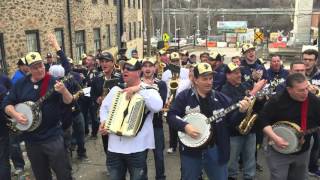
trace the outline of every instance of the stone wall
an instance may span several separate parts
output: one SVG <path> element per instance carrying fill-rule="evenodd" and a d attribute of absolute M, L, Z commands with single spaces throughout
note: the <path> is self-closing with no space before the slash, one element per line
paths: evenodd
<path fill-rule="evenodd" d="M 26 31 L 31 31 L 35 30 L 39 32 L 40 51 L 42 56 L 45 57 L 46 53 L 53 50 L 50 48 L 47 42 L 47 34 L 54 31 L 57 27 L 63 29 L 64 35 L 64 45 L 67 56 L 71 56 L 70 42 L 69 37 L 69 31 L 67 23 L 67 0 L 57 0 L 53 1 L 49 0 L 30 0 L 26 1 L 22 0 L 0 0 L 0 33 L 3 34 L 5 54 L 5 60 L 8 65 L 9 73 L 12 74 L 16 68 L 16 61 L 27 53 L 27 48 Z M 85 30 L 85 39 L 86 53 L 96 53 L 94 51 L 93 28 L 100 28 L 101 44 L 101 50 L 116 49 L 113 47 L 107 47 L 107 43 L 106 34 L 107 24 L 110 24 L 111 36 L 111 45 L 116 47 L 116 32 L 115 25 L 117 22 L 117 9 L 112 0 L 95 0 L 98 2 L 93 4 L 93 0 L 70 0 L 71 16 L 72 48 L 74 58 L 76 53 L 75 42 L 75 31 L 81 30 Z M 142 1 L 139 8 L 124 8 L 124 23 L 128 25 L 128 22 L 137 22 L 137 27 L 139 20 L 143 25 L 142 16 Z M 127 42 L 128 48 L 136 47 L 142 56 L 143 50 L 143 38 L 138 38 Z"/>

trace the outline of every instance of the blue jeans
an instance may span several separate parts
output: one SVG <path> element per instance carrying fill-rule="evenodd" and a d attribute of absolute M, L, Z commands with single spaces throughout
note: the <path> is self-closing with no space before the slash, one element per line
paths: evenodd
<path fill-rule="evenodd" d="M 10 180 L 11 180 L 11 169 L 9 161 L 9 137 L 7 136 L 4 136 L 0 137 L 0 175 L 1 179 Z"/>
<path fill-rule="evenodd" d="M 243 136 L 238 136 L 230 137 L 230 146 L 231 144 L 230 153 L 230 157 L 228 165 L 228 169 L 229 177 L 237 178 L 238 174 L 239 163 L 240 153 L 241 155 L 243 164 L 243 168 L 244 178 L 247 179 L 252 179 L 255 177 L 256 171 L 256 162 L 255 158 L 256 144 L 256 137 L 255 133 L 250 133 L 250 134 Z"/>
<path fill-rule="evenodd" d="M 78 147 L 77 152 L 78 156 L 82 156 L 86 154 L 85 143 L 85 127 L 84 118 L 82 113 L 80 113 L 74 117 L 73 118 L 73 135 L 72 133 L 73 140 L 72 144 L 77 144 Z"/>
<path fill-rule="evenodd" d="M 164 135 L 163 128 L 154 128 L 155 145 L 155 149 L 153 150 L 154 154 L 155 165 L 156 171 L 156 175 L 155 179 L 158 180 L 162 180 L 166 179 L 165 173 L 164 160 L 164 153 L 163 155 L 164 147 Z"/>
<path fill-rule="evenodd" d="M 146 160 L 147 158 L 147 151 L 140 152 L 136 153 L 127 154 L 115 153 L 108 151 L 107 154 L 107 167 L 110 174 L 110 179 L 113 180 L 125 180 L 125 178 L 127 170 L 129 171 L 130 176 L 130 180 L 146 180 L 147 178 L 147 172 L 146 174 L 147 166 Z"/>
<path fill-rule="evenodd" d="M 10 143 L 10 156 L 12 161 L 15 168 L 16 169 L 24 169 L 25 163 L 25 161 L 24 161 L 20 145 L 21 141 L 20 136 L 16 134 L 11 134 L 9 135 Z"/>
<path fill-rule="evenodd" d="M 180 157 L 181 159 L 181 172 L 182 180 L 197 180 L 201 174 L 202 170 L 203 169 L 204 169 L 207 175 L 210 180 L 224 180 L 228 179 L 228 176 L 227 163 L 223 164 L 219 163 L 218 160 L 219 155 L 218 151 L 217 146 L 214 146 L 214 147 L 206 149 L 202 151 L 202 157 L 198 157 L 190 156 L 183 154 L 182 153 Z"/>

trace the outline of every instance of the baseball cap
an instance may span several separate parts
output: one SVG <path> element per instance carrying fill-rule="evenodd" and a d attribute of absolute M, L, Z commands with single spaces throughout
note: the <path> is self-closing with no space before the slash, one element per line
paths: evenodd
<path fill-rule="evenodd" d="M 225 73 L 230 73 L 240 68 L 241 67 L 236 64 L 232 62 L 230 62 L 227 66 L 225 70 Z"/>
<path fill-rule="evenodd" d="M 114 59 L 112 54 L 108 52 L 104 52 L 99 54 L 98 54 L 96 58 L 100 60 L 100 61 L 103 60 L 109 61 L 113 61 Z"/>
<path fill-rule="evenodd" d="M 253 49 L 255 50 L 255 46 L 252 45 L 254 44 L 248 43 L 244 44 L 243 44 L 242 48 L 242 52 L 243 54 L 247 52 L 248 50 Z"/>
<path fill-rule="evenodd" d="M 19 59 L 17 63 L 18 66 L 21 66 L 26 65 L 26 61 L 25 57 L 23 57 Z"/>
<path fill-rule="evenodd" d="M 142 65 L 147 62 L 151 63 L 153 66 L 156 62 L 156 60 L 155 59 L 150 57 L 147 57 L 142 60 Z"/>
<path fill-rule="evenodd" d="M 87 56 L 84 52 L 81 56 L 81 59 L 83 59 L 87 58 Z"/>
<path fill-rule="evenodd" d="M 36 52 L 30 52 L 26 55 L 25 60 L 26 58 L 26 63 L 29 67 L 30 66 L 32 65 L 43 61 L 41 57 L 40 53 Z"/>
<path fill-rule="evenodd" d="M 221 54 L 215 51 L 211 51 L 209 54 L 209 60 L 212 61 L 221 61 L 222 59 L 222 58 Z"/>
<path fill-rule="evenodd" d="M 196 65 L 195 66 L 193 70 L 194 72 L 194 76 L 196 77 L 203 76 L 211 74 L 213 74 L 213 71 L 211 65 L 207 63 L 200 63 Z"/>
<path fill-rule="evenodd" d="M 130 59 L 124 63 L 123 69 L 126 69 L 130 71 L 136 71 L 141 69 L 141 65 L 142 66 L 140 61 L 135 58 L 132 58 Z"/>
<path fill-rule="evenodd" d="M 173 60 L 180 60 L 180 56 L 179 53 L 175 52 L 174 52 L 170 54 L 170 58 L 171 62 Z"/>

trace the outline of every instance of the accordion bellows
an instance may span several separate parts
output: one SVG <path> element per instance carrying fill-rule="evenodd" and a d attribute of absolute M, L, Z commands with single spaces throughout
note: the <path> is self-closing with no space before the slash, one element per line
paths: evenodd
<path fill-rule="evenodd" d="M 145 107 L 145 103 L 143 97 L 137 93 L 132 96 L 130 100 L 126 100 L 126 93 L 121 91 L 117 91 L 114 95 L 110 109 L 109 107 L 109 112 L 106 120 L 105 127 L 109 133 L 115 134 L 119 136 L 123 136 L 132 137 L 136 136 L 139 131 L 142 124 L 144 113 Z"/>

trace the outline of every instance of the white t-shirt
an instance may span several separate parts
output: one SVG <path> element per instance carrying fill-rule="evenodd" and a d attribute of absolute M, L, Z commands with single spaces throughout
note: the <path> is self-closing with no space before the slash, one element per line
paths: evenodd
<path fill-rule="evenodd" d="M 147 149 L 154 149 L 155 147 L 154 137 L 153 124 L 152 122 L 154 113 L 159 112 L 162 108 L 163 103 L 161 98 L 157 90 L 153 89 L 143 89 L 138 92 L 143 98 L 145 102 L 146 108 L 151 112 L 147 116 L 145 121 L 140 131 L 135 137 L 130 137 L 120 136 L 113 134 L 109 134 L 108 151 L 116 153 L 129 154 L 143 151 Z M 111 109 L 112 101 L 114 94 L 118 91 L 122 89 L 117 86 L 114 86 L 107 95 L 102 102 L 100 109 L 100 120 L 103 124 L 108 115 L 108 111 Z M 147 84 L 141 83 L 145 85 Z"/>

